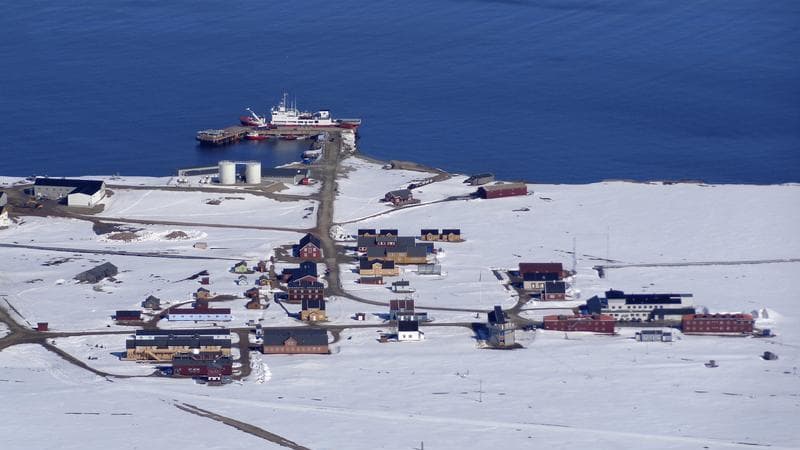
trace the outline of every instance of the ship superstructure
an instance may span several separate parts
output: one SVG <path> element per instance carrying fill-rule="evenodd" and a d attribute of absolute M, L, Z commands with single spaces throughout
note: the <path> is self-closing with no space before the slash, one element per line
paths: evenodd
<path fill-rule="evenodd" d="M 314 113 L 301 111 L 297 108 L 295 104 L 290 105 L 287 100 L 288 94 L 284 93 L 280 104 L 271 108 L 271 115 L 270 126 L 275 127 L 306 126 L 317 126 L 324 127 L 337 126 L 338 122 L 332 119 L 329 110 L 320 110 Z"/>

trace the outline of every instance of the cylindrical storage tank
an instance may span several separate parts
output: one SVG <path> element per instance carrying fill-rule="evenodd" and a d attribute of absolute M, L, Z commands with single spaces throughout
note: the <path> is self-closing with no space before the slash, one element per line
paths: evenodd
<path fill-rule="evenodd" d="M 247 184 L 261 184 L 261 162 L 257 161 L 247 161 L 246 166 L 245 179 Z"/>
<path fill-rule="evenodd" d="M 234 185 L 236 182 L 236 164 L 232 161 L 219 161 L 219 183 L 223 185 Z"/>

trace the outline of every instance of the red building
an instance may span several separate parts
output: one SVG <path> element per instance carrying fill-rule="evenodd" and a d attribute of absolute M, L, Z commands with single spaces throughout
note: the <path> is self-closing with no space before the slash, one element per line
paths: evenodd
<path fill-rule="evenodd" d="M 382 276 L 363 276 L 359 278 L 359 284 L 381 285 L 385 283 Z"/>
<path fill-rule="evenodd" d="M 303 279 L 288 283 L 287 288 L 287 292 L 288 296 L 287 301 L 290 303 L 301 303 L 302 300 L 322 300 L 324 297 L 324 286 L 321 282 Z"/>
<path fill-rule="evenodd" d="M 527 185 L 523 183 L 505 183 L 503 184 L 499 184 L 479 187 L 477 191 L 477 195 L 482 198 L 487 199 L 498 198 L 512 196 L 527 195 Z"/>
<path fill-rule="evenodd" d="M 322 258 L 323 253 L 322 252 L 320 240 L 312 234 L 308 233 L 299 242 L 296 254 L 299 258 L 306 260 L 310 259 L 314 260 Z"/>
<path fill-rule="evenodd" d="M 48 331 L 49 327 L 49 326 L 48 322 L 38 322 L 37 325 L 37 331 L 44 332 Z"/>
<path fill-rule="evenodd" d="M 291 327 L 287 328 L 264 328 L 262 338 L 262 353 L 267 354 L 329 354 L 328 339 L 327 332 L 323 329 L 303 327 Z"/>
<path fill-rule="evenodd" d="M 564 272 L 562 263 L 520 263 L 518 264 L 520 276 L 521 276 L 527 273 L 554 273 L 558 274 L 559 278 L 564 278 Z"/>
<path fill-rule="evenodd" d="M 684 315 L 682 319 L 682 331 L 686 334 L 735 334 L 752 333 L 754 325 L 753 317 L 749 314 L 735 313 L 737 314 L 694 314 Z"/>
<path fill-rule="evenodd" d="M 137 321 L 141 320 L 141 311 L 137 310 L 117 310 L 115 314 L 115 319 L 118 321 Z"/>
<path fill-rule="evenodd" d="M 615 319 L 608 315 L 601 315 L 575 315 L 571 316 L 559 315 L 544 316 L 544 329 L 548 330 L 563 331 L 577 331 L 612 334 L 615 332 Z"/>
<path fill-rule="evenodd" d="M 224 356 L 219 353 L 211 352 L 201 352 L 196 354 L 188 353 L 178 353 L 172 358 L 173 376 L 205 378 L 209 380 L 218 380 L 223 376 L 232 376 L 232 359 L 228 356 Z"/>

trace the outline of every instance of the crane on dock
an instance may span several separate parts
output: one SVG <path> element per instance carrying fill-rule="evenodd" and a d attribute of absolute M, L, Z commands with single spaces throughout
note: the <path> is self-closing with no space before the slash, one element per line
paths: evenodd
<path fill-rule="evenodd" d="M 244 108 L 249 112 L 250 116 L 244 116 L 240 117 L 241 124 L 248 126 L 263 127 L 267 127 L 269 126 L 266 120 L 266 117 L 263 117 L 256 114 L 250 107 Z"/>

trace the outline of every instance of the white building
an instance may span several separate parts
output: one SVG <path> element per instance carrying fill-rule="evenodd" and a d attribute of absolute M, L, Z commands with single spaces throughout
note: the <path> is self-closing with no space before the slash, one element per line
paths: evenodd
<path fill-rule="evenodd" d="M 177 337 L 191 337 L 198 336 L 209 337 L 215 340 L 224 341 L 230 341 L 231 337 L 230 330 L 226 329 L 216 329 L 206 328 L 204 329 L 186 329 L 164 330 L 160 329 L 154 330 L 136 330 L 133 339 L 136 341 L 151 341 L 170 336 Z"/>
<path fill-rule="evenodd" d="M 44 198 L 59 201 L 66 198 L 68 206 L 93 207 L 105 197 L 106 191 L 106 186 L 104 181 L 92 180 L 45 178 L 36 178 L 34 185 L 34 195 L 39 198 Z"/>
<path fill-rule="evenodd" d="M 586 306 L 587 312 L 591 314 L 604 314 L 609 315 L 620 321 L 681 320 L 684 314 L 695 314 L 691 294 L 627 294 L 622 291 L 614 290 L 608 290 L 605 298 L 594 297 L 588 300 Z"/>
<path fill-rule="evenodd" d="M 672 331 L 664 331 L 660 329 L 649 329 L 635 332 L 635 337 L 637 341 L 644 342 L 672 342 Z"/>
<path fill-rule="evenodd" d="M 419 330 L 419 321 L 398 321 L 398 341 L 419 341 L 424 340 L 424 333 Z"/>
<path fill-rule="evenodd" d="M 169 311 L 168 316 L 168 321 L 212 321 L 217 322 L 232 321 L 231 309 L 227 308 L 218 308 L 196 307 L 194 308 L 176 308 Z"/>

